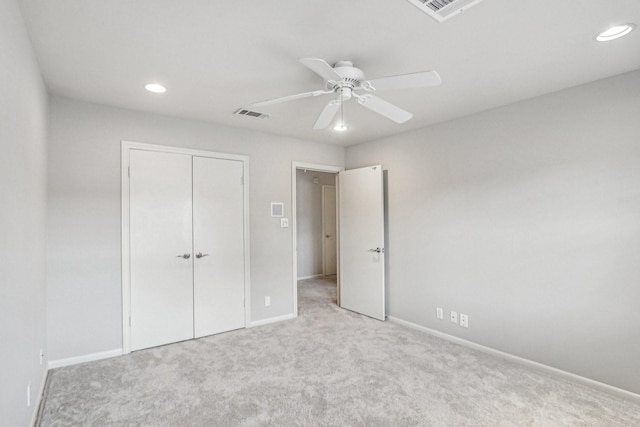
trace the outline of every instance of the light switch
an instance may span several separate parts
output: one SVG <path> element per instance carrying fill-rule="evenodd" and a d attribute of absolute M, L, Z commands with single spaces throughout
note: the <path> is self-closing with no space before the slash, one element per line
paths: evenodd
<path fill-rule="evenodd" d="M 285 228 L 289 227 L 289 223 L 288 218 L 281 218 L 281 228 Z"/>

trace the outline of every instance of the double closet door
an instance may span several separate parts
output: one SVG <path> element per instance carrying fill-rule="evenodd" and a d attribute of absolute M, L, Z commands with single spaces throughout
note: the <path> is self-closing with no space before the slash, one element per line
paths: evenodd
<path fill-rule="evenodd" d="M 243 161 L 166 152 L 131 149 L 129 155 L 130 342 L 132 351 L 209 335 L 245 327 L 245 266 Z"/>

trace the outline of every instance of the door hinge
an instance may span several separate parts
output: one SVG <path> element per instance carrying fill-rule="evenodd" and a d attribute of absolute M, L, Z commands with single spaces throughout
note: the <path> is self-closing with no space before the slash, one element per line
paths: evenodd
<path fill-rule="evenodd" d="M 129 316 L 129 325 L 131 328 L 131 316 Z"/>
<path fill-rule="evenodd" d="M 128 177 L 130 177 L 130 166 L 128 166 Z"/>
<path fill-rule="evenodd" d="M 244 185 L 244 176 L 241 176 L 241 185 Z"/>

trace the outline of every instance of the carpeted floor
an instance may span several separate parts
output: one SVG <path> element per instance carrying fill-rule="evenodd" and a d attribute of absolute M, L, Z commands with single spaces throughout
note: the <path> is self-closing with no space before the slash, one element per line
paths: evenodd
<path fill-rule="evenodd" d="M 115 358 L 52 370 L 49 374 L 38 422 L 40 426 L 422 426 L 640 426 L 640 405 L 560 379 L 394 324 L 373 320 L 338 308 L 335 304 L 335 282 L 330 278 L 302 281 L 299 285 L 299 317 L 293 320 L 150 349 Z"/>

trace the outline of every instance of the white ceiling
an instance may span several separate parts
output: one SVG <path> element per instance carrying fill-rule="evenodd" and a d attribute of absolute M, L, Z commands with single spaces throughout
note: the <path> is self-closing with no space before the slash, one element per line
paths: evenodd
<path fill-rule="evenodd" d="M 640 25 L 640 0 L 538 0 L 534 1 L 486 0 L 444 23 L 439 23 L 405 0 L 333 0 L 317 1 L 283 0 L 266 1 L 244 0 L 223 1 L 209 0 L 21 0 L 21 6 L 49 92 L 96 103 L 206 121 L 345 146 L 410 130 L 640 68 L 640 28 L 621 39 L 607 43 L 594 42 L 593 35 L 611 25 L 632 22 Z M 344 113 L 349 132 L 310 129 L 330 96 L 299 100 L 257 109 L 272 116 L 267 120 L 232 115 L 238 107 L 252 108 L 253 102 L 322 88 L 322 79 L 298 62 L 301 57 L 323 58 L 332 64 L 340 60 L 350 60 L 370 78 L 436 69 L 444 80 L 440 87 L 383 92 L 377 95 L 415 114 L 412 120 L 400 126 L 361 107 L 353 100 L 346 103 Z M 146 92 L 143 85 L 151 81 L 164 84 L 169 90 L 163 96 Z"/>

